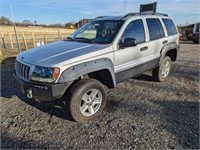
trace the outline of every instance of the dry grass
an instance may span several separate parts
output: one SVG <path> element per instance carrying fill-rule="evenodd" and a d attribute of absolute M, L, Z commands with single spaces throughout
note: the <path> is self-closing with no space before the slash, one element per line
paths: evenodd
<path fill-rule="evenodd" d="M 5 49 L 1 49 L 2 55 L 1 57 L 0 55 L 0 63 L 7 58 L 14 57 L 16 57 L 19 52 L 17 50 Z"/>

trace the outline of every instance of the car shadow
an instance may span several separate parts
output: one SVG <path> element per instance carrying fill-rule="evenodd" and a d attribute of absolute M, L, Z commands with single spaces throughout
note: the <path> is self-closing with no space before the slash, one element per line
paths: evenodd
<path fill-rule="evenodd" d="M 55 116 L 61 119 L 67 120 L 70 121 L 74 121 L 71 115 L 68 107 L 66 107 L 65 102 L 63 99 L 56 100 L 47 102 L 31 99 L 19 97 L 19 99 L 26 103 L 26 104 L 30 105 L 39 110 L 46 113 L 50 114 L 51 116 Z"/>
<path fill-rule="evenodd" d="M 156 82 L 151 75 L 144 74 L 140 74 L 142 75 L 132 78 L 133 79 L 143 81 L 145 81 Z"/>

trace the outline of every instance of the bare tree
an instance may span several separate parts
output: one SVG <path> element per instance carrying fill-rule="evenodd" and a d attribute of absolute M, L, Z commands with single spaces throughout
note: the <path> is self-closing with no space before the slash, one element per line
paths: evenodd
<path fill-rule="evenodd" d="M 33 23 L 29 20 L 25 20 L 21 22 L 26 25 L 31 25 Z"/>
<path fill-rule="evenodd" d="M 3 25 L 12 25 L 12 21 L 9 19 L 3 16 L 0 18 L 0 24 Z"/>

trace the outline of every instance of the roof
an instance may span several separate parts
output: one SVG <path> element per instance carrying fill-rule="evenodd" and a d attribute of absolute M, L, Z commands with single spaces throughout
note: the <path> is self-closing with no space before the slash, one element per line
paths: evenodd
<path fill-rule="evenodd" d="M 98 20 L 124 20 L 128 17 L 135 16 L 147 16 L 145 15 L 152 16 L 150 15 L 159 16 L 163 16 L 168 17 L 168 15 L 167 14 L 159 13 L 146 12 L 144 13 L 129 13 L 123 16 L 100 16 L 94 19 L 95 21 Z"/>

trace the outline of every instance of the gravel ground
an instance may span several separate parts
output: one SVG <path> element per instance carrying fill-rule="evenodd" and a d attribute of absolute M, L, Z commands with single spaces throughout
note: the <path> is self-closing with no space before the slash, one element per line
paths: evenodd
<path fill-rule="evenodd" d="M 14 86 L 12 76 L 12 72 L 14 65 L 14 57 L 10 57 L 2 61 L 1 68 L 1 95 L 0 99 L 1 113 L 1 148 L 6 149 L 6 148 L 13 149 L 34 149 L 49 148 L 58 149 L 62 148 L 71 149 L 150 149 L 199 149 L 199 90 L 198 86 L 199 78 L 199 59 L 200 45 L 189 44 L 181 44 L 180 55 L 179 53 L 178 61 L 174 63 L 171 76 L 167 81 L 162 83 L 154 82 L 148 72 L 136 78 L 130 79 L 121 83 L 114 89 L 109 91 L 108 101 L 105 109 L 99 120 L 85 124 L 73 122 L 69 116 L 64 110 L 62 101 L 46 102 L 39 102 L 28 99 L 19 92 Z"/>

